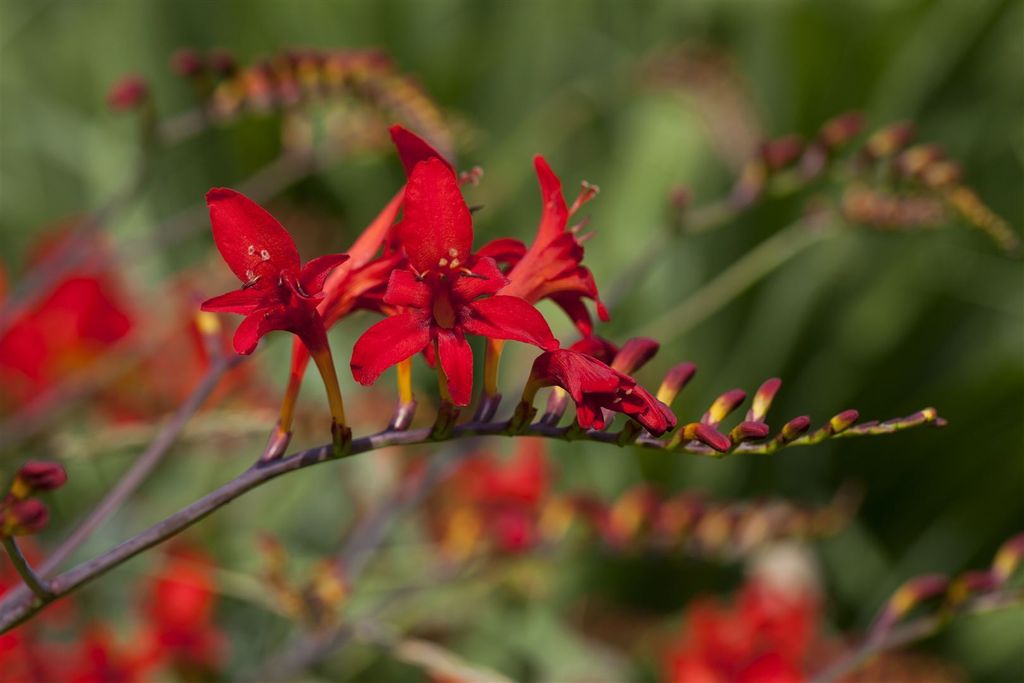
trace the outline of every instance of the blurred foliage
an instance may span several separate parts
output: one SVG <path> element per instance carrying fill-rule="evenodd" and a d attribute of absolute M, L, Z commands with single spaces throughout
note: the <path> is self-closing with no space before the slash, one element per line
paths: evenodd
<path fill-rule="evenodd" d="M 139 153 L 131 120 L 105 111 L 106 88 L 126 71 L 148 79 L 162 113 L 188 109 L 189 90 L 166 66 L 178 46 L 227 47 L 245 61 L 290 46 L 383 48 L 443 106 L 456 126 L 462 168 L 480 164 L 487 174 L 468 202 L 486 207 L 477 216 L 477 244 L 506 233 L 528 239 L 540 211 L 530 158 L 543 152 L 568 189 L 584 177 L 603 189 L 588 207 L 596 237 L 587 243 L 587 263 L 604 288 L 669 221 L 668 191 L 680 183 L 690 188 L 697 207 L 726 194 L 736 169 L 721 144 L 794 132 L 811 136 L 822 121 L 846 109 L 863 109 L 871 126 L 908 118 L 964 165 L 966 180 L 1018 229 L 1024 224 L 1024 3 L 1010 0 L 807 1 L 471 2 L 205 0 L 4 2 L 0 9 L 0 260 L 15 279 L 33 240 L 61 218 L 98 205 L 127 180 Z M 801 254 L 714 316 L 668 343 L 642 377 L 650 382 L 678 360 L 693 360 L 701 371 L 682 397 L 683 409 L 698 414 L 720 391 L 778 375 L 786 380 L 775 407 L 778 415 L 809 413 L 816 422 L 851 406 L 871 420 L 935 405 L 950 422 L 945 430 L 830 443 L 764 458 L 697 459 L 566 444 L 551 447 L 561 483 L 613 495 L 645 479 L 668 492 L 688 487 L 720 496 L 780 495 L 808 502 L 826 502 L 843 481 L 860 481 L 867 497 L 852 529 L 817 545 L 835 625 L 863 629 L 894 586 L 915 572 L 955 572 L 982 562 L 1024 522 L 1024 274 L 1020 259 L 1001 255 L 982 235 L 964 228 L 892 235 L 852 229 Z M 472 625 L 455 649 L 470 660 L 518 676 L 552 680 L 603 666 L 556 615 L 585 601 L 606 604 L 623 613 L 676 613 L 688 596 L 727 587 L 730 575 L 692 563 L 605 557 L 598 553 L 563 558 L 543 594 L 475 602 L 448 594 Z M 259 571 L 254 534 L 273 530 L 297 559 L 329 554 L 356 514 L 346 481 L 373 481 L 380 468 L 367 459 L 297 473 L 249 495 L 202 524 L 196 532 L 232 572 Z M 274 158 L 278 139 L 266 120 L 254 120 L 210 132 L 160 156 L 142 199 L 107 228 L 117 238 L 141 236 L 214 185 L 230 185 Z M 622 340 L 800 214 L 800 198 L 766 205 L 717 231 L 672 242 L 616 307 L 604 335 Z M 401 183 L 400 167 L 388 155 L 360 155 L 304 181 L 267 205 L 308 244 L 344 248 Z M 247 464 L 263 440 L 259 434 L 232 447 L 182 446 L 127 509 L 90 541 L 82 558 L 199 496 Z M 929 646 L 965 667 L 973 681 L 1007 681 L 1022 674 L 1023 612 L 961 622 Z M 69 494 L 54 500 L 53 538 L 111 483 L 128 461 L 130 450 L 71 461 Z M 235 663 L 243 669 L 282 639 L 285 625 L 238 598 L 223 609 Z M 212 251 L 208 232 L 200 230 L 172 251 L 124 258 L 133 286 L 142 293 L 185 265 L 202 264 Z M 701 56 L 711 75 L 675 85 L 650 77 L 650 64 L 682 49 Z M 82 593 L 82 601 L 114 619 L 124 599 L 117 577 L 147 571 L 140 559 Z M 277 385 L 285 381 L 286 339 L 270 339 L 259 360 Z M 340 366 L 366 319 L 335 331 Z M 510 350 L 503 374 L 511 381 L 524 376 L 530 352 Z M 367 584 L 417 573 L 393 558 Z M 376 659 L 353 652 L 336 665 L 352 675 Z M 403 675 L 405 665 L 377 663 L 363 674 Z M 46 439 L 8 457 L 47 454 Z M 413 529 L 401 528 L 393 543 L 421 543 Z M 341 377 L 350 403 L 368 393 Z M 431 375 L 420 367 L 421 394 L 432 392 Z M 303 400 L 319 401 L 318 387 L 308 387 Z"/>

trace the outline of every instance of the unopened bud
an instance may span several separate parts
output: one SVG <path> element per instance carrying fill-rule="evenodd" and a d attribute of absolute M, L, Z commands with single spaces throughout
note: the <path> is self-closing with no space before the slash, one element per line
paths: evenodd
<path fill-rule="evenodd" d="M 107 104 L 112 111 L 128 111 L 136 109 L 142 105 L 149 97 L 149 89 L 146 83 L 139 75 L 130 75 L 124 77 L 112 86 L 107 97 Z"/>
<path fill-rule="evenodd" d="M 615 356 L 611 364 L 612 368 L 625 374 L 631 374 L 642 367 L 654 357 L 661 346 L 658 342 L 649 338 L 637 337 L 626 341 Z"/>
<path fill-rule="evenodd" d="M 832 417 L 829 422 L 829 427 L 833 435 L 841 433 L 853 425 L 859 417 L 859 411 L 852 409 L 848 409 Z"/>
<path fill-rule="evenodd" d="M 791 420 L 784 425 L 779 435 L 782 443 L 788 443 L 794 441 L 808 431 L 810 424 L 810 418 L 807 416 L 800 416 Z"/>
<path fill-rule="evenodd" d="M 765 439 L 770 433 L 770 429 L 768 425 L 762 422 L 743 421 L 730 432 L 730 438 L 733 443 L 740 443 L 746 441 Z"/>
<path fill-rule="evenodd" d="M 792 164 L 800 155 L 803 149 L 804 143 L 803 139 L 797 135 L 789 135 L 762 143 L 760 150 L 761 157 L 770 171 L 778 171 Z"/>
<path fill-rule="evenodd" d="M 716 425 L 731 413 L 745 400 L 746 392 L 741 389 L 734 389 L 728 391 L 716 398 L 712 405 L 702 418 L 701 422 L 712 425 Z"/>
<path fill-rule="evenodd" d="M 16 498 L 22 499 L 36 492 L 55 490 L 65 484 L 67 480 L 67 475 L 62 465 L 54 462 L 40 461 L 28 461 L 19 469 L 11 486 L 11 494 Z"/>
<path fill-rule="evenodd" d="M 819 131 L 819 139 L 830 151 L 834 151 L 841 147 L 854 137 L 859 134 L 863 127 L 864 118 L 861 112 L 847 112 L 831 119 L 822 125 Z"/>
<path fill-rule="evenodd" d="M 959 182 L 962 176 L 962 170 L 959 164 L 955 162 L 945 160 L 929 164 L 922 170 L 921 175 L 922 182 L 927 186 L 933 189 L 938 189 L 948 187 Z"/>
<path fill-rule="evenodd" d="M 696 440 L 711 448 L 716 451 L 724 453 L 730 450 L 732 443 L 729 438 L 716 430 L 713 426 L 703 423 L 692 423 L 685 426 L 681 432 L 682 436 L 684 440 Z"/>
<path fill-rule="evenodd" d="M 762 422 L 782 384 L 781 378 L 771 378 L 762 383 L 756 392 L 753 398 L 752 405 L 746 416 L 746 421 Z"/>
<path fill-rule="evenodd" d="M 696 373 L 696 366 L 690 362 L 684 362 L 673 367 L 666 375 L 657 393 L 657 399 L 666 405 L 671 406 L 675 399 L 682 390 L 690 381 Z"/>
<path fill-rule="evenodd" d="M 1024 558 L 1024 532 L 1012 538 L 1004 543 L 997 552 L 993 561 L 992 570 L 997 576 L 1001 582 L 1007 581 L 1014 573 L 1019 566 Z"/>
<path fill-rule="evenodd" d="M 0 507 L 0 536 L 13 536 L 30 534 L 41 530 L 46 524 L 49 518 L 49 511 L 42 502 L 36 499 L 14 500 Z"/>
<path fill-rule="evenodd" d="M 183 48 L 176 51 L 171 58 L 171 66 L 173 70 L 177 75 L 188 78 L 197 75 L 205 68 L 205 64 L 197 51 L 191 48 Z"/>
<path fill-rule="evenodd" d="M 916 132 L 915 125 L 908 121 L 894 124 L 881 129 L 872 134 L 868 139 L 865 146 L 865 152 L 870 159 L 877 159 L 890 156 L 902 150 L 913 138 Z"/>
<path fill-rule="evenodd" d="M 919 145 L 906 150 L 898 156 L 894 162 L 895 169 L 905 176 L 910 177 L 919 176 L 926 167 L 944 158 L 944 152 L 938 145 L 928 144 L 926 145 Z"/>

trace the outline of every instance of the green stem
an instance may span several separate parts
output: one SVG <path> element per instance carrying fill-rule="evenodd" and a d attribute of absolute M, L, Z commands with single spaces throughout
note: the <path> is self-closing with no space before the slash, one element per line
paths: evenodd
<path fill-rule="evenodd" d="M 805 220 L 801 220 L 777 232 L 759 244 L 673 308 L 640 330 L 639 335 L 656 338 L 665 344 L 681 336 L 718 311 L 766 276 L 809 247 L 835 234 L 834 230 L 825 229 L 811 225 Z"/>

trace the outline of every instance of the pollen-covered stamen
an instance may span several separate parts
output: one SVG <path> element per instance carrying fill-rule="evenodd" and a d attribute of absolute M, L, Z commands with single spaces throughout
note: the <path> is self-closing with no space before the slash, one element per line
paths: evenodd
<path fill-rule="evenodd" d="M 568 215 L 571 217 L 586 203 L 595 197 L 600 191 L 599 186 L 590 183 L 585 180 L 581 182 L 581 191 L 568 210 Z"/>

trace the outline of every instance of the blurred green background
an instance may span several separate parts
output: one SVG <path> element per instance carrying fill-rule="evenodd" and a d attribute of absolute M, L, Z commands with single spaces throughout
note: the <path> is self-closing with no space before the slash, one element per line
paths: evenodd
<path fill-rule="evenodd" d="M 587 263 L 605 290 L 669 220 L 668 192 L 679 183 L 690 188 L 697 207 L 726 194 L 737 169 L 729 145 L 792 132 L 812 136 L 822 121 L 849 108 L 864 110 L 870 127 L 908 118 L 919 124 L 919 139 L 941 143 L 985 201 L 1018 229 L 1024 221 L 1024 3 L 1001 0 L 866 0 L 843 2 L 728 0 L 613 2 L 366 2 L 181 0 L 0 2 L 0 260 L 16 280 L 32 240 L 57 219 L 98 205 L 125 182 L 139 153 L 131 118 L 107 113 L 104 100 L 107 87 L 126 71 L 147 78 L 162 113 L 190 108 L 189 90 L 166 66 L 178 46 L 230 48 L 243 63 L 289 46 L 384 48 L 456 122 L 460 166 L 482 165 L 487 175 L 469 199 L 486 207 L 477 217 L 477 243 L 506 234 L 529 238 L 540 210 L 530 157 L 543 152 L 571 195 L 581 178 L 601 185 L 602 193 L 587 208 L 596 237 L 587 243 Z M 669 491 L 690 487 L 722 497 L 771 495 L 822 503 L 845 481 L 859 481 L 867 492 L 863 509 L 849 530 L 816 546 L 828 588 L 830 618 L 843 630 L 864 628 L 892 589 L 914 573 L 984 567 L 1001 541 L 1024 526 L 1024 277 L 1020 259 L 1003 255 L 980 233 L 963 228 L 894 235 L 853 228 L 809 249 L 705 321 L 669 340 L 641 378 L 651 383 L 677 360 L 693 360 L 701 370 L 681 401 L 683 418 L 695 419 L 718 393 L 738 385 L 752 391 L 767 376 L 786 380 L 772 413 L 776 420 L 807 412 L 817 423 L 850 406 L 869 419 L 905 415 L 932 404 L 949 420 L 948 428 L 789 450 L 769 458 L 676 459 L 576 445 L 551 447 L 562 485 L 614 494 L 647 478 Z M 552 677 L 576 650 L 550 616 L 585 592 L 637 612 L 678 613 L 688 595 L 734 586 L 737 569 L 651 560 L 614 560 L 586 552 L 562 569 L 560 590 L 523 608 L 484 607 L 459 652 L 512 674 Z M 373 477 L 373 463 L 353 461 L 287 477 L 214 516 L 199 529 L 226 566 L 252 571 L 252 533 L 265 529 L 280 534 L 298 558 L 328 553 L 355 514 L 338 489 L 342 478 Z M 801 213 L 799 199 L 770 202 L 717 231 L 672 242 L 616 307 L 602 333 L 621 342 Z M 271 127 L 257 122 L 211 132 L 161 155 L 143 198 L 108 227 L 117 240 L 143 235 L 162 219 L 198 201 L 210 185 L 230 185 L 275 157 L 277 141 Z M 311 237 L 343 249 L 402 181 L 398 164 L 386 153 L 347 161 L 292 187 L 275 205 L 302 206 L 330 219 L 337 232 Z M 192 500 L 248 463 L 261 438 L 229 455 L 181 448 L 129 508 L 90 542 L 83 558 Z M 974 681 L 1012 681 L 1024 677 L 1024 610 L 961 621 L 925 646 L 964 666 Z M 132 457 L 127 451 L 70 466 L 74 498 L 54 499 L 58 514 L 49 534 L 74 519 Z M 132 282 L 143 292 L 180 268 L 210 258 L 211 240 L 202 229 L 171 250 L 127 261 Z M 227 610 L 236 664 L 281 638 L 286 626 L 242 603 Z M 710 76 L 669 86 L 650 77 L 651 59 L 681 50 L 712 57 Z M 271 338 L 260 356 L 274 382 L 283 383 L 287 340 Z M 104 614 L 121 598 L 110 577 L 82 594 Z M 511 384 L 531 355 L 512 351 L 504 372 Z M 338 330 L 336 349 L 348 349 L 366 319 Z M 346 398 L 362 393 L 343 371 Z M 422 393 L 431 391 L 431 376 L 418 367 Z M 144 559 L 118 570 L 129 576 L 141 571 Z M 303 398 L 319 399 L 312 381 Z M 320 439 L 298 434 L 298 445 Z"/>

